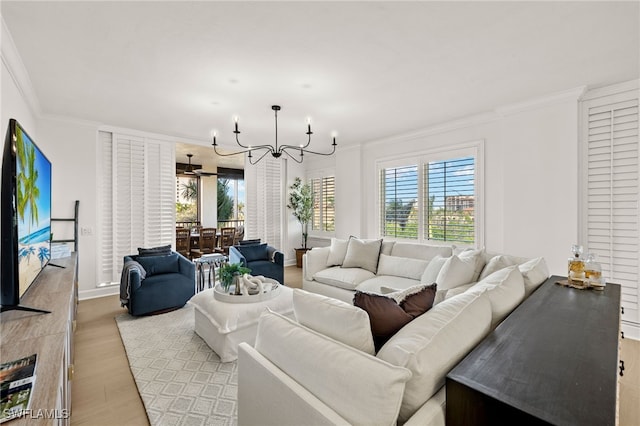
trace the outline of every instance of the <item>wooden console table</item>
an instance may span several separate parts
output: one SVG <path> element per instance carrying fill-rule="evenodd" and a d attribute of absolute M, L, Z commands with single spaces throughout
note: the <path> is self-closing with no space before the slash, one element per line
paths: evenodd
<path fill-rule="evenodd" d="M 553 276 L 527 299 L 459 364 L 446 377 L 446 422 L 448 426 L 465 425 L 515 424 L 522 425 L 617 425 L 617 395 L 618 389 L 621 287 L 615 284 L 607 284 L 604 291 L 574 289 L 554 284 L 563 277 Z"/>
<path fill-rule="evenodd" d="M 77 258 L 74 252 L 70 257 L 57 259 L 51 262 L 66 268 L 47 266 L 21 299 L 21 305 L 52 311 L 48 314 L 39 314 L 21 311 L 10 311 L 0 314 L 0 363 L 22 358 L 37 353 L 36 378 L 29 414 L 12 420 L 5 424 L 12 426 L 39 424 L 70 425 L 71 405 L 71 381 L 73 374 L 73 334 L 75 326 L 77 299 Z"/>

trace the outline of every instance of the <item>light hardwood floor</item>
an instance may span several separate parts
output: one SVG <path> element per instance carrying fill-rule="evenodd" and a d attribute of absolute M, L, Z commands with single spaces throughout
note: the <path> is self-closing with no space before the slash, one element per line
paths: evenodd
<path fill-rule="evenodd" d="M 72 409 L 71 424 L 96 426 L 105 425 L 149 425 L 148 419 L 129 368 L 126 356 L 114 317 L 127 311 L 120 307 L 118 295 L 81 301 L 78 308 L 78 325 L 75 337 L 75 373 L 72 390 Z M 625 360 L 625 373 L 620 382 L 620 426 L 640 426 L 640 340 L 622 339 L 621 359 Z M 302 278 L 301 269 L 288 266 L 285 270 L 285 283 L 292 287 L 300 287 Z"/>

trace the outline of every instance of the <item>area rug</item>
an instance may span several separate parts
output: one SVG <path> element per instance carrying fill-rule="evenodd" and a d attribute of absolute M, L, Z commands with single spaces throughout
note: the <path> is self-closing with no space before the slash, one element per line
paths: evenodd
<path fill-rule="evenodd" d="M 192 306 L 187 305 L 181 309 L 164 314 L 146 317 L 133 317 L 127 314 L 117 316 L 116 320 L 134 378 L 152 426 L 159 425 L 237 425 L 237 362 L 222 363 L 219 358 L 194 331 L 194 314 Z"/>

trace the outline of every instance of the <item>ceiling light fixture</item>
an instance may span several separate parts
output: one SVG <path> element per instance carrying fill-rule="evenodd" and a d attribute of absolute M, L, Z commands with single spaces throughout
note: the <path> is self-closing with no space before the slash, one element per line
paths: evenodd
<path fill-rule="evenodd" d="M 235 128 L 234 132 L 237 144 L 244 149 L 240 151 L 226 154 L 217 151 L 217 144 L 215 131 L 212 135 L 214 151 L 218 156 L 228 156 L 248 153 L 248 158 L 251 165 L 256 164 L 269 153 L 275 158 L 280 158 L 284 153 L 298 163 L 302 163 L 305 153 L 319 155 L 328 156 L 334 154 L 337 145 L 335 136 L 333 136 L 332 148 L 331 152 L 326 153 L 316 152 L 307 149 L 310 143 L 312 134 L 310 121 L 308 121 L 306 134 L 308 138 L 307 142 L 298 146 L 292 145 L 278 145 L 278 131 L 277 118 L 278 112 L 282 109 L 278 105 L 274 105 L 270 108 L 275 112 L 275 145 L 266 145 L 246 146 L 241 143 L 238 138 L 240 132 L 238 129 L 238 120 L 236 116 L 235 121 Z M 260 156 L 257 160 L 253 161 L 253 152 L 257 152 Z M 288 151 L 296 151 L 299 155 L 299 159 L 295 157 Z"/>

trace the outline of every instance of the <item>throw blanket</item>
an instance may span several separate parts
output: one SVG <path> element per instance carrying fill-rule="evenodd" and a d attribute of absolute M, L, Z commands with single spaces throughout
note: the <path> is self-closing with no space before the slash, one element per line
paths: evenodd
<path fill-rule="evenodd" d="M 130 297 L 130 271 L 135 270 L 139 271 L 141 281 L 146 278 L 146 272 L 141 264 L 133 260 L 127 260 L 123 266 L 121 277 L 120 286 L 120 299 L 122 307 L 128 306 Z"/>

